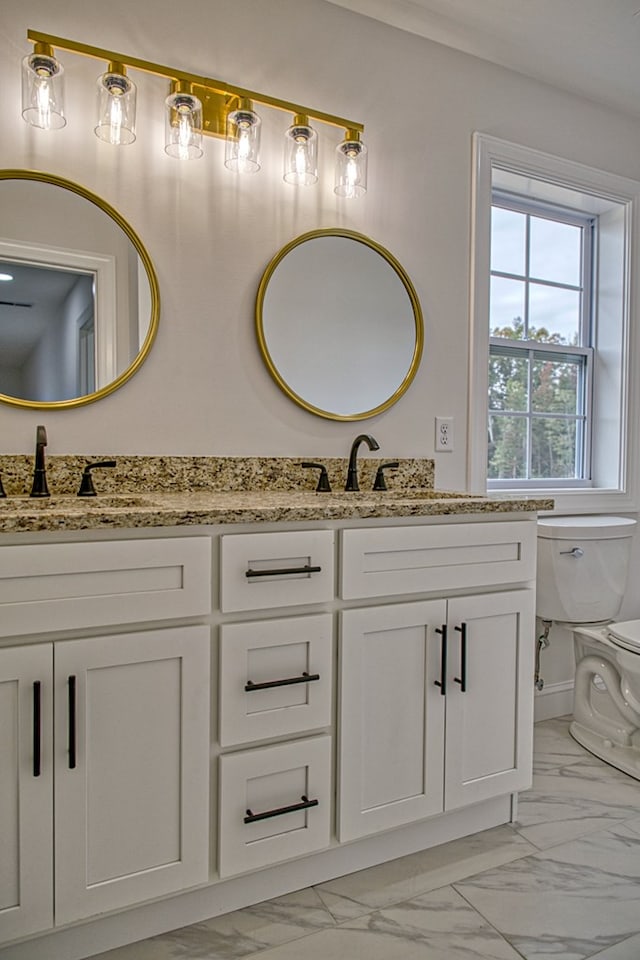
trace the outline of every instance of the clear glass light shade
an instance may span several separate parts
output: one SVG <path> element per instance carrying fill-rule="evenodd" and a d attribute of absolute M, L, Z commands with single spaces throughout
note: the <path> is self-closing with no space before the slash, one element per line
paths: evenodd
<path fill-rule="evenodd" d="M 316 131 L 306 123 L 295 123 L 287 129 L 285 136 L 284 161 L 284 172 L 283 177 L 285 182 L 297 185 L 311 185 L 317 182 L 318 178 L 317 167 L 317 146 L 318 140 Z"/>
<path fill-rule="evenodd" d="M 367 147 L 357 139 L 347 139 L 336 147 L 336 171 L 334 192 L 339 196 L 349 199 L 357 198 L 365 193 L 367 188 Z"/>
<path fill-rule="evenodd" d="M 64 71 L 62 65 L 55 57 L 39 53 L 33 53 L 22 60 L 22 115 L 25 121 L 31 125 L 45 129 L 58 129 L 64 127 L 66 123 L 64 112 L 64 90 L 63 79 Z"/>
<path fill-rule="evenodd" d="M 252 109 L 239 109 L 229 113 L 227 120 L 225 152 L 225 165 L 228 169 L 238 173 L 256 173 L 260 168 L 260 161 L 259 156 L 261 119 Z"/>
<path fill-rule="evenodd" d="M 178 159 L 196 159 L 202 156 L 203 152 L 202 143 L 202 105 L 199 99 L 191 94 L 176 91 L 165 100 L 166 109 L 165 120 L 165 151 L 168 155 Z"/>
<path fill-rule="evenodd" d="M 136 85 L 124 74 L 108 72 L 99 77 L 97 81 L 97 123 L 94 129 L 96 136 L 103 141 L 116 145 L 130 144 L 135 141 L 136 95 Z"/>

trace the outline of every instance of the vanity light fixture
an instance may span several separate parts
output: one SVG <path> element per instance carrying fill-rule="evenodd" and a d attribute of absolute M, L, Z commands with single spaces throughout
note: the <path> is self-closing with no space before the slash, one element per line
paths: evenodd
<path fill-rule="evenodd" d="M 367 184 L 367 147 L 361 142 L 359 131 L 348 129 L 345 140 L 336 147 L 336 177 L 334 191 L 337 195 L 346 198 L 357 198 L 366 192 Z"/>
<path fill-rule="evenodd" d="M 237 108 L 231 111 L 227 117 L 225 153 L 225 165 L 229 170 L 239 173 L 256 173 L 260 168 L 259 156 L 261 119 L 255 112 L 251 100 L 247 98 L 241 98 L 238 102 Z"/>
<path fill-rule="evenodd" d="M 56 48 L 104 61 L 108 68 L 98 79 L 98 117 L 94 132 L 100 139 L 112 144 L 121 145 L 135 141 L 136 86 L 127 75 L 127 69 L 138 70 L 167 78 L 171 83 L 171 92 L 166 100 L 165 149 L 167 154 L 178 159 L 193 159 L 203 155 L 203 135 L 225 139 L 225 167 L 236 172 L 255 172 L 261 168 L 259 155 L 261 120 L 253 106 L 257 104 L 288 113 L 294 121 L 285 133 L 284 181 L 296 185 L 308 185 L 317 182 L 317 132 L 311 125 L 312 120 L 344 130 L 344 141 L 337 147 L 335 192 L 339 197 L 356 198 L 367 190 L 367 150 L 360 137 L 365 127 L 360 123 L 216 80 L 82 43 L 29 30 L 26 37 L 34 44 L 34 52 L 23 59 L 23 90 L 22 115 L 26 122 L 47 130 L 65 126 L 62 84 L 64 69 L 53 53 Z"/>
<path fill-rule="evenodd" d="M 28 124 L 45 129 L 57 129 L 65 126 L 66 120 L 64 113 L 64 87 L 63 83 L 64 71 L 61 63 L 55 58 L 52 46 L 47 41 L 36 41 L 33 54 L 24 58 L 22 62 L 22 116 Z"/>
<path fill-rule="evenodd" d="M 202 102 L 191 92 L 191 83 L 181 80 L 171 82 L 171 93 L 165 101 L 165 151 L 168 155 L 178 159 L 196 159 L 202 156 Z"/>
<path fill-rule="evenodd" d="M 286 182 L 298 185 L 310 185 L 318 181 L 317 162 L 317 132 L 310 126 L 308 117 L 304 115 L 296 115 L 291 126 L 287 130 L 285 136 L 284 169 L 283 177 Z"/>
<path fill-rule="evenodd" d="M 115 145 L 129 144 L 135 141 L 136 95 L 136 86 L 126 75 L 126 69 L 123 64 L 110 62 L 107 71 L 98 78 L 97 83 L 98 96 L 97 123 L 94 132 L 98 138 Z"/>

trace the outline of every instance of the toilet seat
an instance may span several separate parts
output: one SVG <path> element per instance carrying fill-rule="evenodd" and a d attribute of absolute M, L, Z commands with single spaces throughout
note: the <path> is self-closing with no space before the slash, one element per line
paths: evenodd
<path fill-rule="evenodd" d="M 615 645 L 632 653 L 640 655 L 640 620 L 632 620 L 619 623 L 613 623 L 608 625 L 607 630 L 607 638 Z"/>

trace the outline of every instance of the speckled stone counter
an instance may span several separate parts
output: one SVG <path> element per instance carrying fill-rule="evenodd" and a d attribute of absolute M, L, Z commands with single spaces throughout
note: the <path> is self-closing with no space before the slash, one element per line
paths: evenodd
<path fill-rule="evenodd" d="M 363 458 L 359 462 L 361 493 L 343 493 L 347 460 L 325 459 L 335 493 L 314 493 L 318 473 L 301 469 L 299 460 L 284 458 L 185 458 L 119 457 L 116 469 L 96 471 L 95 482 L 98 495 L 92 498 L 75 497 L 83 467 L 86 462 L 111 458 L 101 455 L 86 457 L 50 457 L 48 463 L 50 499 L 28 499 L 33 461 L 27 457 L 0 457 L 0 468 L 8 498 L 0 501 L 0 532 L 8 533 L 245 523 L 446 516 L 546 511 L 554 508 L 552 498 L 481 497 L 433 490 L 433 460 L 401 460 L 399 469 L 387 474 L 388 492 L 372 492 L 371 487 L 380 459 Z"/>

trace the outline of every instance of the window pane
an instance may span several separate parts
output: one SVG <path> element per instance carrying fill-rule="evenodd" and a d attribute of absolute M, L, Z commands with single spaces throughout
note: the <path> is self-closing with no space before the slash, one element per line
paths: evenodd
<path fill-rule="evenodd" d="M 491 335 L 510 337 L 514 339 L 522 339 L 524 335 L 525 297 L 525 282 L 495 277 L 491 277 L 490 319 Z"/>
<path fill-rule="evenodd" d="M 577 420 L 541 418 L 535 417 L 532 423 L 532 479 L 567 479 L 580 477 L 577 460 L 576 446 L 578 426 Z"/>
<path fill-rule="evenodd" d="M 527 420 L 523 417 L 514 417 L 490 415 L 489 420 L 488 465 L 488 478 L 493 479 L 525 479 L 527 474 Z"/>
<path fill-rule="evenodd" d="M 530 220 L 530 264 L 529 269 L 530 277 L 579 286 L 581 282 L 581 254 L 582 228 L 574 225 L 532 216 Z"/>
<path fill-rule="evenodd" d="M 530 336 L 536 340 L 555 343 L 579 344 L 581 294 L 577 291 L 567 290 L 535 283 L 531 283 L 529 290 L 529 316 Z"/>
<path fill-rule="evenodd" d="M 489 361 L 489 411 L 526 411 L 528 402 L 528 376 L 529 362 L 527 357 L 515 357 L 492 352 Z"/>
<path fill-rule="evenodd" d="M 532 365 L 531 407 L 534 412 L 567 414 L 574 415 L 582 413 L 581 371 L 584 365 L 583 361 L 560 361 L 544 358 L 535 358 Z"/>
<path fill-rule="evenodd" d="M 524 214 L 494 206 L 492 210 L 491 237 L 491 270 L 501 272 L 521 275 L 525 275 L 525 252 L 526 218 Z"/>

